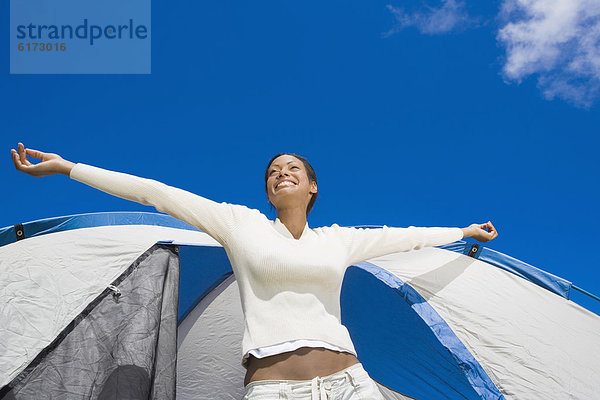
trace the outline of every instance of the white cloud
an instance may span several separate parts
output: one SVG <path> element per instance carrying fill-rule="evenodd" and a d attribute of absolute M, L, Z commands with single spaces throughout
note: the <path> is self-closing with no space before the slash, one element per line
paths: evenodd
<path fill-rule="evenodd" d="M 529 76 L 537 76 L 539 88 L 547 99 L 559 97 L 588 108 L 600 94 L 600 0 L 503 0 L 501 16 L 507 23 L 499 30 L 498 39 L 506 48 L 506 61 L 503 71 L 506 78 L 517 82 Z"/>
<path fill-rule="evenodd" d="M 415 27 L 422 33 L 431 35 L 436 34 L 441 34 L 456 30 L 460 30 L 472 22 L 465 9 L 465 2 L 458 0 L 441 0 L 440 7 L 426 7 L 427 11 L 408 13 L 403 8 L 390 5 L 386 6 L 393 14 L 396 19 L 396 25 L 389 31 L 384 34 L 384 36 L 389 36 L 407 27 Z"/>

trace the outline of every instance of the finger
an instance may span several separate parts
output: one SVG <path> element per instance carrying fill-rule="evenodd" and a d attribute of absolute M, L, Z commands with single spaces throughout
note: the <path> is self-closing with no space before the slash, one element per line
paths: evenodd
<path fill-rule="evenodd" d="M 491 223 L 491 222 L 488 221 L 488 222 L 481 225 L 483 229 L 489 232 L 493 232 L 495 229 Z"/>
<path fill-rule="evenodd" d="M 42 159 L 43 159 L 44 153 L 40 151 L 28 148 L 27 147 L 26 152 L 27 154 L 35 158 Z"/>
<path fill-rule="evenodd" d="M 10 149 L 10 158 L 13 160 L 13 164 L 15 164 L 15 167 L 19 168 L 19 153 L 14 149 Z"/>
<path fill-rule="evenodd" d="M 13 162 L 17 170 L 22 170 L 23 168 L 23 166 L 20 160 L 19 155 L 17 151 L 13 149 L 11 149 L 12 156 Z"/>
<path fill-rule="evenodd" d="M 19 148 L 18 146 L 19 152 L 19 156 L 21 163 L 25 165 L 29 165 L 30 164 L 27 158 L 24 146 L 22 143 L 19 143 Z"/>
<path fill-rule="evenodd" d="M 29 160 L 27 156 L 27 149 L 25 149 L 24 160 L 24 164 L 27 166 L 31 166 L 33 165 Z"/>
<path fill-rule="evenodd" d="M 488 224 L 490 227 L 489 233 L 490 239 L 491 240 L 497 237 L 498 235 L 498 233 L 494 226 L 490 223 L 492 222 L 488 222 Z"/>

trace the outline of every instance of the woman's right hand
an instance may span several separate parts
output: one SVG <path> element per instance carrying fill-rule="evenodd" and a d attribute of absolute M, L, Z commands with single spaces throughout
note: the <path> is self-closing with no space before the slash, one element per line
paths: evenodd
<path fill-rule="evenodd" d="M 69 161 L 65 160 L 57 154 L 51 153 L 46 153 L 31 149 L 26 149 L 22 143 L 18 143 L 18 151 L 14 149 L 11 149 L 11 156 L 16 169 L 20 171 L 36 177 L 40 177 L 58 174 L 62 174 L 69 175 L 72 169 L 75 164 Z M 27 157 L 28 155 L 34 158 L 42 159 L 42 161 L 36 164 L 32 164 Z"/>

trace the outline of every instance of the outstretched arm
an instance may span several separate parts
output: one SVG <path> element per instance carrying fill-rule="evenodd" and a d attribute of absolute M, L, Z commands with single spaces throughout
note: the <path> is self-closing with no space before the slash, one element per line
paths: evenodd
<path fill-rule="evenodd" d="M 62 158 L 58 155 L 25 148 L 20 142 L 17 151 L 11 149 L 13 161 L 18 170 L 37 177 L 59 174 L 69 175 L 73 179 L 89 185 L 112 195 L 143 204 L 153 206 L 159 211 L 167 213 L 200 229 L 211 236 L 220 243 L 224 244 L 230 234 L 232 229 L 236 226 L 239 213 L 248 210 L 246 207 L 224 203 L 219 203 L 180 189 L 166 185 L 160 182 L 131 175 L 107 170 L 80 163 L 75 164 Z M 29 162 L 27 154 L 43 161 L 35 165 Z"/>
<path fill-rule="evenodd" d="M 425 247 L 438 246 L 454 242 L 465 237 L 472 237 L 477 240 L 486 242 L 496 237 L 497 233 L 491 222 L 484 224 L 473 224 L 466 228 L 426 227 L 416 227 L 412 226 L 405 228 L 383 226 L 382 228 L 358 228 L 333 226 L 338 232 L 348 252 L 348 258 L 347 265 L 373 258 L 393 253 L 417 250 Z M 489 228 L 489 232 L 484 230 Z"/>

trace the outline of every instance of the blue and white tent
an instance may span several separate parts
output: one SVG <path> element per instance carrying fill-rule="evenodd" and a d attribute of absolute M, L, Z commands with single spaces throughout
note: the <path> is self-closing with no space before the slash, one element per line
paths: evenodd
<path fill-rule="evenodd" d="M 241 399 L 244 371 L 241 365 L 242 312 L 236 283 L 224 249 L 208 235 L 162 213 L 87 213 L 20 224 L 0 230 L 0 399 L 172 399 Z M 361 361 L 387 399 L 594 399 L 600 392 L 600 317 L 568 299 L 572 283 L 482 246 L 461 241 L 445 246 L 389 255 L 350 266 L 345 275 L 341 298 L 342 322 L 348 327 Z"/>

